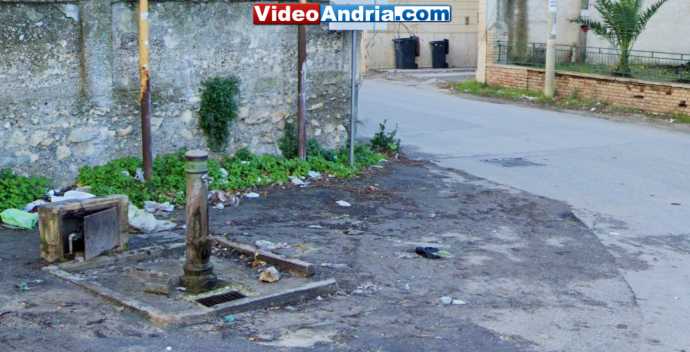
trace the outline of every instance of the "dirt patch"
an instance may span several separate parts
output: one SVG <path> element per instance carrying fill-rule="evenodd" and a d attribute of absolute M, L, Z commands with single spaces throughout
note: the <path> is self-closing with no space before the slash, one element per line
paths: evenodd
<path fill-rule="evenodd" d="M 390 162 L 384 169 L 375 169 L 361 177 L 342 182 L 325 182 L 304 188 L 276 187 L 264 190 L 260 199 L 246 199 L 238 208 L 211 209 L 211 231 L 235 241 L 252 244 L 259 239 L 288 245 L 275 252 L 316 264 L 318 278 L 335 277 L 340 285 L 337 294 L 301 304 L 252 312 L 181 329 L 161 330 L 132 314 L 112 306 L 39 271 L 38 234 L 0 230 L 0 345 L 8 346 L 8 351 L 164 350 L 168 346 L 177 351 L 234 349 L 248 351 L 301 346 L 319 350 L 445 351 L 449 349 L 467 351 L 526 351 L 538 349 L 534 341 L 486 327 L 495 310 L 513 309 L 525 312 L 555 304 L 599 308 L 603 303 L 583 294 L 573 294 L 573 284 L 618 277 L 613 258 L 584 225 L 572 217 L 568 205 L 514 190 L 488 187 L 471 175 L 445 170 L 424 162 Z M 435 261 L 414 255 L 414 246 L 419 243 L 439 246 L 452 255 Z M 15 288 L 15 283 L 37 279 L 43 282 L 25 292 Z M 468 304 L 445 306 L 439 299 L 449 295 Z M 147 245 L 160 239 L 152 236 L 131 241 L 132 246 Z M 183 237 L 167 234 L 159 237 L 165 243 L 182 241 Z M 351 207 L 338 206 L 337 200 L 349 201 Z M 182 213 L 174 216 L 181 223 Z"/>

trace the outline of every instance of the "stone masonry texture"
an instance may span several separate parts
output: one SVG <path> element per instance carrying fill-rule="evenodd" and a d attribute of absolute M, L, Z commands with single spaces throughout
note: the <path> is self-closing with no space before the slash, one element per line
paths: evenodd
<path fill-rule="evenodd" d="M 57 185 L 70 184 L 82 165 L 100 164 L 125 155 L 140 155 L 139 84 L 138 71 L 136 2 L 99 0 L 71 1 L 0 1 L 0 156 L 0 168 L 11 168 L 21 174 L 42 175 L 53 178 Z M 295 26 L 254 26 L 251 21 L 251 3 L 232 1 L 154 1 L 150 4 L 151 40 L 151 65 L 153 104 L 152 126 L 154 154 L 176 151 L 181 148 L 204 148 L 206 141 L 198 125 L 200 82 L 211 77 L 235 76 L 240 80 L 239 115 L 230 128 L 226 154 L 245 146 L 257 153 L 278 153 L 277 140 L 282 137 L 285 121 L 295 117 L 297 100 L 297 31 Z M 346 141 L 350 91 L 350 37 L 341 32 L 330 32 L 317 26 L 308 28 L 307 95 L 308 136 L 317 138 L 325 147 L 338 147 Z"/>

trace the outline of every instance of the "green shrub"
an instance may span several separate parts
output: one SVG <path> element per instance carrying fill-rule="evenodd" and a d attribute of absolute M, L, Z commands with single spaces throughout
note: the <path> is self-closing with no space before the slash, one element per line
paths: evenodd
<path fill-rule="evenodd" d="M 283 156 L 288 159 L 296 158 L 298 155 L 298 144 L 297 127 L 294 122 L 286 122 L 285 125 L 283 134 L 279 140 L 279 148 Z"/>
<path fill-rule="evenodd" d="M 49 179 L 42 177 L 26 177 L 17 175 L 7 168 L 0 171 L 0 211 L 10 208 L 17 208 L 22 209 L 26 204 L 44 196 L 48 189 L 49 185 Z"/>
<path fill-rule="evenodd" d="M 236 78 L 223 78 L 217 77 L 206 80 L 202 84 L 200 115 L 200 127 L 206 135 L 209 148 L 214 151 L 221 151 L 227 143 L 229 125 L 236 118 L 238 108 L 237 104 L 238 82 Z"/>
<path fill-rule="evenodd" d="M 370 141 L 372 149 L 378 152 L 386 154 L 395 154 L 399 153 L 400 149 L 400 139 L 396 139 L 397 132 L 397 128 L 389 132 L 386 131 L 386 125 L 387 121 L 385 120 L 379 124 L 379 130 Z"/>

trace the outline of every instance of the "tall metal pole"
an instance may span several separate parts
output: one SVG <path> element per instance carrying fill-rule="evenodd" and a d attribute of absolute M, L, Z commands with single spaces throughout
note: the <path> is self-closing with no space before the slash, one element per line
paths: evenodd
<path fill-rule="evenodd" d="M 545 80 L 544 85 L 544 95 L 548 98 L 553 98 L 555 91 L 555 72 L 556 54 L 555 50 L 556 32 L 556 25 L 557 5 L 556 0 L 549 0 L 548 4 L 547 27 L 549 31 L 546 46 Z"/>
<path fill-rule="evenodd" d="M 211 289 L 215 286 L 217 279 L 213 271 L 213 267 L 210 262 L 211 248 L 208 221 L 209 221 L 207 196 L 208 192 L 208 153 L 201 150 L 192 150 L 185 153 L 186 189 L 186 245 L 184 273 L 181 279 L 182 284 L 190 293 L 199 293 Z"/>
<path fill-rule="evenodd" d="M 349 145 L 349 156 L 350 166 L 354 168 L 355 162 L 355 156 L 354 152 L 356 136 L 357 111 L 358 107 L 357 105 L 358 81 L 358 54 L 357 47 L 358 31 L 352 29 L 351 34 L 351 107 Z"/>
<path fill-rule="evenodd" d="M 306 95 L 305 91 L 306 73 L 304 65 L 307 57 L 306 44 L 306 27 L 303 25 L 299 25 L 298 28 L 298 112 L 297 116 L 298 134 L 298 155 L 300 159 L 305 160 L 306 158 L 306 122 L 305 115 Z M 306 3 L 306 0 L 300 0 L 299 3 Z"/>
<path fill-rule="evenodd" d="M 150 86 L 149 61 L 149 32 L 148 9 L 148 0 L 139 0 L 139 42 L 138 40 L 139 49 L 140 97 L 139 95 L 140 104 L 141 125 L 142 141 L 142 151 L 144 171 L 144 177 L 148 182 L 152 177 L 152 153 L 151 130 L 150 116 L 152 108 Z"/>

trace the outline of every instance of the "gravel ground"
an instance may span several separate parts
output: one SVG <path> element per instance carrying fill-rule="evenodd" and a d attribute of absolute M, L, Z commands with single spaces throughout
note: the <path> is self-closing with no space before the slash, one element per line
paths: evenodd
<path fill-rule="evenodd" d="M 335 295 L 297 305 L 238 314 L 233 324 L 216 321 L 184 328 L 158 329 L 132 313 L 126 312 L 40 271 L 38 232 L 0 231 L 0 351 L 250 351 L 304 349 L 323 351 L 479 351 L 635 350 L 636 332 L 635 298 L 616 269 L 614 258 L 588 229 L 576 218 L 566 204 L 497 185 L 463 173 L 422 162 L 400 160 L 349 181 L 316 183 L 304 188 L 270 188 L 262 191 L 259 199 L 245 199 L 239 207 L 210 211 L 212 232 L 247 244 L 261 239 L 290 245 L 281 252 L 317 264 L 317 278 L 336 277 L 340 288 Z M 412 253 L 416 246 L 429 243 L 447 250 L 452 257 L 438 260 L 425 259 Z M 465 304 L 444 305 L 440 299 L 447 295 Z M 20 291 L 15 285 L 28 281 L 29 291 Z M 142 245 L 152 239 L 133 239 L 132 245 Z M 346 200 L 352 207 L 337 206 L 336 200 Z"/>

